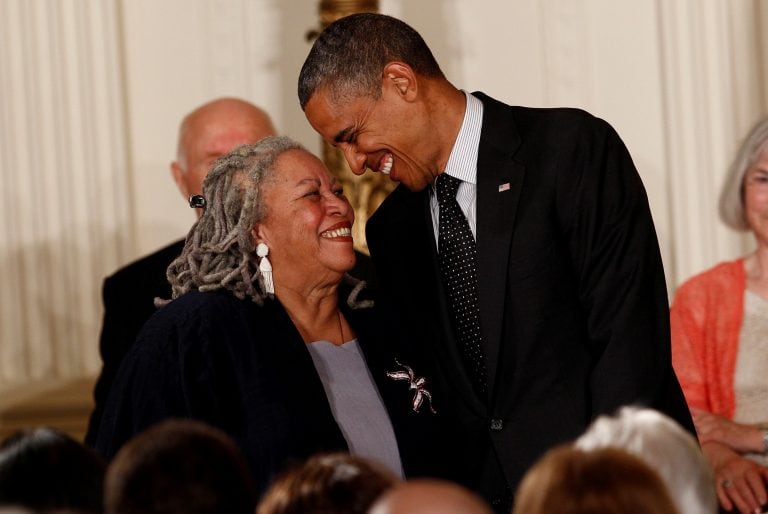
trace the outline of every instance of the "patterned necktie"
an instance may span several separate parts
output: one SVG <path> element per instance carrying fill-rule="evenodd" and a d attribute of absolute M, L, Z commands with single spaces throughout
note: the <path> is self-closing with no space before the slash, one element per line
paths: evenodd
<path fill-rule="evenodd" d="M 438 176 L 436 184 L 439 213 L 438 257 L 442 281 L 448 296 L 451 318 L 458 338 L 460 353 L 469 376 L 473 382 L 478 393 L 484 394 L 486 390 L 486 379 L 484 355 L 480 330 L 477 271 L 477 255 L 476 244 L 469 225 L 456 199 L 456 194 L 461 180 L 443 173 Z"/>

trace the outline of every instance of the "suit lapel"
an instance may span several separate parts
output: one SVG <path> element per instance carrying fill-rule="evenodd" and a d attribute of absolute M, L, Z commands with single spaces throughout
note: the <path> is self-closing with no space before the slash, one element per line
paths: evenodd
<path fill-rule="evenodd" d="M 430 267 L 429 271 L 432 275 L 433 289 L 436 293 L 435 298 L 438 314 L 435 319 L 435 325 L 438 330 L 437 337 L 432 339 L 437 342 L 436 352 L 443 355 L 443 368 L 449 370 L 447 380 L 460 382 L 461 386 L 457 388 L 465 401 L 479 412 L 485 412 L 485 401 L 477 396 L 474 386 L 467 372 L 459 351 L 458 345 L 452 325 L 447 296 L 442 283 L 439 266 L 437 245 L 435 240 L 428 194 L 425 190 L 421 206 L 425 229 L 423 239 L 429 242 Z"/>
<path fill-rule="evenodd" d="M 478 159 L 477 194 L 477 223 L 478 277 L 481 324 L 487 366 L 489 394 L 493 395 L 505 309 L 505 289 L 511 241 L 514 231 L 516 211 L 526 169 L 512 158 L 520 143 L 520 139 L 512 121 L 503 117 L 503 113 L 492 99 L 474 92 L 484 103 L 483 124 Z"/>
<path fill-rule="evenodd" d="M 417 336 L 427 341 L 427 352 L 437 359 L 446 383 L 461 396 L 466 403 L 482 413 L 486 407 L 476 395 L 461 361 L 451 327 L 445 296 L 439 275 L 436 247 L 429 206 L 429 194 L 427 190 L 416 193 L 410 192 L 400 185 L 388 198 L 369 222 L 368 240 L 379 278 L 384 277 L 388 281 L 387 289 L 394 292 L 392 300 L 395 307 L 407 317 Z M 445 400 L 436 398 L 437 403 Z M 421 340 L 414 344 L 424 344 Z"/>

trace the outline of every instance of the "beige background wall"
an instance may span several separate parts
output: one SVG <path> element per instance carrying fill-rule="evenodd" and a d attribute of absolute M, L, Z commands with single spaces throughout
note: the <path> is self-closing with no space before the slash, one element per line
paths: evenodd
<path fill-rule="evenodd" d="M 0 391 L 42 379 L 74 377 L 96 373 L 99 366 L 97 343 L 101 315 L 100 288 L 102 278 L 119 266 L 183 235 L 194 218 L 169 177 L 168 166 L 175 153 L 177 123 L 187 111 L 215 96 L 236 95 L 260 104 L 272 113 L 278 129 L 317 151 L 320 145 L 294 99 L 296 76 L 309 47 L 304 34 L 317 25 L 316 0 L 0 0 L 0 269 L 4 285 L 0 290 Z M 766 33 L 768 10 L 757 0 L 578 0 L 381 0 L 381 11 L 404 18 L 425 36 L 450 79 L 460 88 L 483 91 L 511 104 L 582 107 L 609 121 L 624 138 L 644 179 L 655 217 L 671 292 L 684 278 L 717 262 L 744 253 L 751 241 L 727 231 L 716 218 L 715 205 L 720 182 L 739 137 L 766 111 Z"/>

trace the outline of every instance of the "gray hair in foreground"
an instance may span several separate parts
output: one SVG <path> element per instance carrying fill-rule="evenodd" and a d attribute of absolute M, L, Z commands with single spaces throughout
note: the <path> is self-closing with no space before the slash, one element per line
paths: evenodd
<path fill-rule="evenodd" d="M 643 460 L 661 476 L 679 512 L 689 514 L 714 514 L 718 512 L 718 504 L 711 471 L 694 437 L 673 420 L 661 413 L 651 409 L 632 407 L 623 407 L 615 417 L 601 416 L 594 421 L 583 435 L 575 441 L 575 447 L 587 451 L 608 447 L 618 447 L 635 455 Z"/>
<path fill-rule="evenodd" d="M 298 81 L 298 95 L 302 111 L 316 90 L 327 86 L 333 98 L 338 99 L 364 96 L 376 99 L 380 97 L 384 65 L 395 61 L 407 64 L 418 74 L 431 77 L 440 77 L 444 76 L 430 49 L 418 32 L 404 22 L 390 16 L 373 13 L 359 13 L 343 17 L 326 27 L 317 38 L 301 69 Z"/>
<path fill-rule="evenodd" d="M 746 231 L 750 228 L 746 220 L 744 208 L 744 180 L 747 172 L 758 160 L 762 152 L 768 149 L 768 118 L 764 118 L 755 125 L 742 142 L 730 167 L 722 189 L 719 201 L 719 211 L 722 221 L 728 226 L 739 231 Z"/>
<path fill-rule="evenodd" d="M 189 232 L 183 251 L 168 267 L 167 277 L 172 287 L 172 299 L 192 290 L 209 291 L 225 288 L 241 299 L 249 298 L 260 305 L 265 297 L 263 286 L 254 286 L 259 277 L 258 262 L 254 252 L 255 246 L 251 231 L 253 227 L 267 215 L 262 198 L 262 186 L 271 177 L 278 159 L 283 153 L 292 150 L 305 150 L 301 144 L 287 137 L 280 136 L 266 138 L 255 144 L 241 145 L 216 161 L 203 184 L 203 194 L 206 199 L 205 211 Z"/>

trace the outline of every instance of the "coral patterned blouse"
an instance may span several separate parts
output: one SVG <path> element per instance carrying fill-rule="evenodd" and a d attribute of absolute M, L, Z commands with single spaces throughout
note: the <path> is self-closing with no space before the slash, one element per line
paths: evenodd
<path fill-rule="evenodd" d="M 732 419 L 735 408 L 734 377 L 741 325 L 744 311 L 744 295 L 746 284 L 743 258 L 734 261 L 724 262 L 688 280 L 677 289 L 670 311 L 671 319 L 672 353 L 673 365 L 689 405 Z"/>

